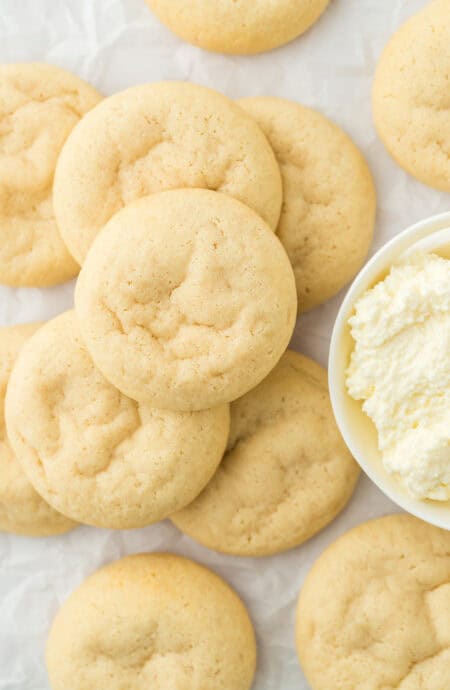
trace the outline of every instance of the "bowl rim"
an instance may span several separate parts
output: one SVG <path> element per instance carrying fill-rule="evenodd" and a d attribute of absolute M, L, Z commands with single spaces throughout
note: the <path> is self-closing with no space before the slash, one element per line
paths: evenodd
<path fill-rule="evenodd" d="M 363 267 L 355 278 L 347 291 L 334 322 L 330 345 L 328 364 L 328 377 L 331 402 L 337 424 L 346 444 L 353 456 L 364 472 L 383 494 L 405 511 L 435 526 L 450 530 L 450 506 L 448 510 L 448 517 L 436 515 L 437 509 L 433 503 L 418 499 L 406 494 L 399 484 L 397 489 L 395 479 L 391 485 L 384 481 L 373 462 L 364 457 L 355 439 L 353 432 L 344 412 L 344 399 L 349 395 L 340 383 L 341 377 L 336 374 L 342 372 L 339 355 L 339 347 L 349 317 L 356 299 L 373 283 L 375 269 L 380 274 L 392 265 L 396 257 L 415 242 L 421 238 L 450 226 L 450 211 L 429 217 L 409 226 L 392 238 L 379 249 Z M 439 506 L 444 513 L 443 506 Z"/>

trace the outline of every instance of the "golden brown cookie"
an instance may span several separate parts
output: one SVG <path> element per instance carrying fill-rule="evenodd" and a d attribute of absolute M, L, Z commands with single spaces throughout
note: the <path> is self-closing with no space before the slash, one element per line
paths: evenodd
<path fill-rule="evenodd" d="M 383 51 L 376 70 L 373 92 L 374 121 L 379 135 L 394 160 L 409 173 L 427 185 L 450 192 L 450 97 L 449 93 L 450 71 L 450 8 L 448 0 L 435 0 L 404 24 L 393 36 Z"/>
<path fill-rule="evenodd" d="M 118 528 L 140 527 L 161 520 L 193 500 L 207 483 L 217 468 L 226 444 L 229 426 L 229 406 L 193 413 L 163 411 L 127 398 L 111 385 L 95 367 L 81 339 L 74 312 L 66 312 L 44 326 L 25 345 L 11 375 L 6 402 L 7 427 L 10 441 L 30 480 L 39 492 L 54 508 L 79 521 L 103 527 Z"/>
<path fill-rule="evenodd" d="M 253 628 L 243 603 L 229 586 L 214 573 L 187 559 L 167 554 L 142 554 L 121 559 L 95 572 L 76 590 L 58 612 L 51 629 L 47 646 L 47 666 L 52 690 L 169 690 L 250 690 L 255 670 L 256 649 Z"/>
<path fill-rule="evenodd" d="M 136 86 L 106 99 L 75 128 L 65 145 L 57 166 L 54 189 L 56 214 L 60 230 L 73 256 L 82 264 L 92 242 L 100 230 L 118 210 L 135 200 L 152 193 L 179 188 L 204 188 L 222 192 L 239 199 L 259 213 L 274 230 L 280 215 L 282 193 L 280 172 L 272 150 L 257 124 L 234 103 L 220 93 L 192 83 L 165 82 Z"/>
<path fill-rule="evenodd" d="M 83 115 L 101 100 L 100 94 L 80 78 L 56 66 L 42 63 L 0 65 L 0 282 L 13 286 L 47 286 L 66 281 L 78 273 L 79 267 L 68 251 L 59 233 L 54 216 L 52 187 L 55 168 L 60 151 L 68 135 Z"/>
<path fill-rule="evenodd" d="M 348 532 L 327 549 L 312 568 L 300 595 L 297 614 L 297 647 L 304 672 L 313 690 L 421 690 L 443 690 L 448 687 L 450 663 L 450 532 L 435 528 L 403 513 L 367 522 Z"/>
<path fill-rule="evenodd" d="M 0 328 L 0 531 L 4 531 L 27 536 L 49 536 L 63 533 L 73 528 L 76 524 L 51 508 L 34 489 L 28 480 L 7 439 L 4 416 L 4 402 L 8 381 L 15 361 L 21 349 L 25 343 L 37 330 L 40 324 L 25 324 L 16 326 Z"/>
<path fill-rule="evenodd" d="M 304 311 L 317 306 L 333 296 L 353 278 L 364 263 L 372 240 L 375 220 L 376 195 L 371 173 L 360 151 L 345 133 L 332 122 L 316 111 L 291 101 L 267 97 L 240 99 L 239 104 L 257 121 L 269 140 L 280 166 L 283 182 L 283 206 L 277 233 L 289 256 L 295 273 L 300 310 Z"/>
<path fill-rule="evenodd" d="M 289 42 L 309 29 L 319 18 L 328 4 L 329 0 L 170 0 L 146 0 L 150 7 L 164 24 L 184 40 L 207 50 L 231 54 L 254 54 L 273 49 Z"/>
<path fill-rule="evenodd" d="M 235 199 L 212 191 L 185 189 L 160 193 L 134 202 L 114 216 L 94 242 L 79 277 L 75 300 L 81 330 L 92 357 L 106 378 L 130 397 L 167 409 L 186 410 L 203 409 L 236 399 L 258 384 L 276 364 L 288 345 L 295 323 L 297 306 L 294 276 L 287 256 L 280 242 L 256 213 Z"/>
<path fill-rule="evenodd" d="M 215 550 L 243 556 L 260 556 L 276 553 L 299 545 L 325 526 L 342 510 L 352 495 L 359 473 L 359 468 L 347 449 L 335 423 L 328 394 L 326 371 L 312 360 L 288 349 L 276 367 L 261 384 L 231 405 L 231 427 L 227 450 L 218 470 L 206 488 L 193 503 L 172 517 L 173 523 L 184 532 L 204 545 Z"/>

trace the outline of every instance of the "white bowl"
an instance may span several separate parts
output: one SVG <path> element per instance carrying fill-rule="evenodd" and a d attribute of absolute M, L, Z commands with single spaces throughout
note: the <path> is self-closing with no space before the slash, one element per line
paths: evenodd
<path fill-rule="evenodd" d="M 363 470 L 385 495 L 406 511 L 429 523 L 450 530 L 450 502 L 442 502 L 427 500 L 419 500 L 412 497 L 395 476 L 389 474 L 383 466 L 377 444 L 377 433 L 374 425 L 362 410 L 361 403 L 354 400 L 348 394 L 345 383 L 345 373 L 354 344 L 347 321 L 352 313 L 356 301 L 366 290 L 385 277 L 393 263 L 414 244 L 431 234 L 450 227 L 450 211 L 428 219 L 409 227 L 380 249 L 361 271 L 352 284 L 344 300 L 336 319 L 331 340 L 329 360 L 329 383 L 331 400 L 338 426 L 348 447 Z"/>

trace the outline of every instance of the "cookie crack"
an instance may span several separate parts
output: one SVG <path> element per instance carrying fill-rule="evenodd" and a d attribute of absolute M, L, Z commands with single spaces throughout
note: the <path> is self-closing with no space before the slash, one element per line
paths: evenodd
<path fill-rule="evenodd" d="M 149 664 L 164 658 L 185 656 L 191 653 L 194 649 L 194 645 L 185 643 L 177 645 L 172 648 L 168 647 L 159 651 L 155 648 L 150 650 L 145 653 L 144 649 L 148 645 L 141 638 L 134 646 L 129 649 L 125 655 L 120 656 L 104 649 L 98 650 L 95 654 L 96 660 L 106 659 L 112 662 L 113 664 L 122 668 L 131 669 L 138 673 L 143 673 Z M 155 640 L 157 634 L 158 626 L 156 623 L 156 629 L 151 635 L 150 645 L 157 646 Z"/>
<path fill-rule="evenodd" d="M 62 93 L 49 96 L 44 96 L 39 98 L 22 89 L 16 84 L 14 84 L 14 88 L 27 102 L 22 103 L 7 113 L 8 117 L 13 117 L 18 112 L 31 104 L 43 104 L 51 102 L 55 102 L 59 104 L 62 104 L 75 114 L 79 118 L 81 118 L 83 114 L 83 110 L 78 110 L 74 105 L 64 100 L 68 97 L 72 97 L 79 98 L 79 90 L 73 89 L 64 90 Z"/>
<path fill-rule="evenodd" d="M 436 652 L 427 656 L 420 660 L 412 662 L 409 666 L 407 673 L 398 680 L 396 684 L 391 686 L 391 690 L 400 690 L 402 685 L 414 672 L 418 667 L 432 660 L 438 658 L 442 654 L 448 651 L 450 647 L 445 647 L 440 649 Z M 421 688 L 417 688 L 417 690 L 421 690 Z M 427 690 L 424 687 L 423 690 Z"/>
<path fill-rule="evenodd" d="M 155 323 L 157 319 L 154 315 L 153 323 L 146 319 L 144 323 L 140 323 L 137 317 L 132 318 L 133 322 L 130 326 L 126 324 L 118 309 L 110 304 L 105 296 L 100 299 L 99 303 L 102 310 L 109 315 L 114 325 L 110 332 L 116 331 L 122 336 L 129 337 L 136 329 L 142 329 L 151 339 L 153 344 L 157 346 L 161 351 L 169 353 L 171 359 L 182 362 L 187 360 L 196 359 L 190 354 L 184 356 L 174 351 L 174 343 L 183 328 L 191 328 L 204 329 L 216 334 L 226 334 L 234 327 L 241 315 L 230 319 L 218 326 L 186 314 L 177 302 L 177 292 L 182 289 L 185 284 L 189 279 L 190 269 L 196 249 L 195 243 L 186 260 L 187 265 L 184 276 L 174 284 L 170 285 L 163 299 L 150 301 L 156 313 L 165 312 L 169 309 L 173 309 L 173 324 L 169 333 L 157 332 Z M 119 310 L 132 313 L 135 306 L 145 307 L 150 303 L 145 300 L 140 300 L 133 295 L 133 304 L 125 310 Z M 227 370 L 216 372 L 216 376 L 223 376 Z M 135 347 L 139 348 L 139 343 L 135 342 Z"/>

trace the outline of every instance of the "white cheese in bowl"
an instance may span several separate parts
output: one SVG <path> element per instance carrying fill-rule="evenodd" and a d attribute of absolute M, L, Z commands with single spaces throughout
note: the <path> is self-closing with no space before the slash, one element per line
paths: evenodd
<path fill-rule="evenodd" d="M 384 465 L 389 472 L 398 475 L 411 495 L 418 499 L 450 500 L 450 261 L 434 254 L 416 254 L 408 257 L 403 263 L 393 266 L 386 277 L 364 293 L 357 301 L 349 323 L 355 344 L 346 374 L 346 386 L 351 397 L 362 402 L 362 408 L 374 423 L 378 434 L 378 443 Z"/>

